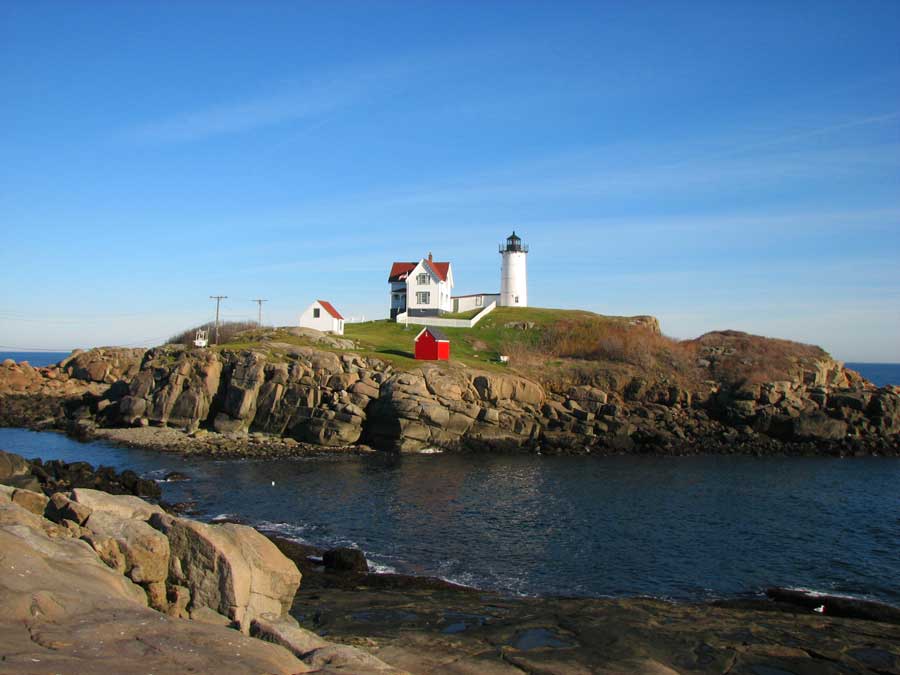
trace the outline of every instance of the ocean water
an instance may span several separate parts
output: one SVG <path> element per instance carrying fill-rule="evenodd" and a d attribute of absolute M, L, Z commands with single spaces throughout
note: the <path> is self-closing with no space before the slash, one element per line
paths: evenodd
<path fill-rule="evenodd" d="M 874 598 L 900 605 L 900 460 L 884 458 L 616 457 L 467 456 L 441 455 L 313 458 L 289 460 L 217 460 L 114 447 L 104 443 L 79 443 L 59 434 L 0 428 L 0 448 L 22 454 L 128 468 L 157 479 L 173 469 L 191 476 L 190 481 L 162 483 L 165 500 L 194 502 L 204 519 L 230 516 L 318 546 L 348 545 L 361 547 L 380 569 L 439 576 L 453 581 L 512 594 L 583 596 L 654 596 L 688 601 L 757 594 L 770 585 L 794 586 Z"/>
<path fill-rule="evenodd" d="M 34 351 L 30 352 L 10 351 L 0 351 L 0 362 L 9 358 L 17 362 L 26 361 L 33 367 L 42 367 L 52 365 L 57 363 L 68 356 L 70 352 L 48 352 Z"/>
<path fill-rule="evenodd" d="M 850 369 L 855 370 L 878 386 L 895 385 L 900 386 L 900 364 L 896 363 L 848 363 L 844 364 Z"/>

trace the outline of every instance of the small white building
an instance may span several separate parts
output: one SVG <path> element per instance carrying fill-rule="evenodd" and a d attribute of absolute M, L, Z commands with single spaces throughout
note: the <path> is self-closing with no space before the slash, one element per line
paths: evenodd
<path fill-rule="evenodd" d="M 474 294 L 459 296 L 453 296 L 453 312 L 465 312 L 473 310 L 480 310 L 494 303 L 499 303 L 500 297 L 500 293 L 483 293 L 479 294 Z"/>
<path fill-rule="evenodd" d="M 330 302 L 322 300 L 316 300 L 301 314 L 299 324 L 300 327 L 310 328 L 338 335 L 343 335 L 344 331 L 344 318 L 334 307 Z"/>
<path fill-rule="evenodd" d="M 417 262 L 393 262 L 388 281 L 391 291 L 390 317 L 395 319 L 397 314 L 405 312 L 412 317 L 435 316 L 454 311 L 451 293 L 454 285 L 451 263 L 447 262 L 436 262 L 430 254 Z"/>

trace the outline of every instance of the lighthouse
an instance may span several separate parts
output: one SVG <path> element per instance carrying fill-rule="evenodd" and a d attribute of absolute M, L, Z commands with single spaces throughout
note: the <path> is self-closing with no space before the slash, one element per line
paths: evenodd
<path fill-rule="evenodd" d="M 527 276 L 526 261 L 528 250 L 527 245 L 523 245 L 520 237 L 513 231 L 504 244 L 500 244 L 499 251 L 502 259 L 501 270 L 501 285 L 499 306 L 527 307 Z"/>

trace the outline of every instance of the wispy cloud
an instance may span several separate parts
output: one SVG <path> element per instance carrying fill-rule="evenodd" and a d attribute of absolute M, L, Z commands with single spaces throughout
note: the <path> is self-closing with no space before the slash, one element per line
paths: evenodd
<path fill-rule="evenodd" d="M 900 110 L 888 113 L 868 116 L 798 132 L 774 136 L 770 138 L 744 144 L 737 145 L 707 159 L 725 158 L 744 153 L 782 145 L 786 145 L 821 137 L 856 128 L 885 124 L 900 119 Z"/>
<path fill-rule="evenodd" d="M 221 135 L 238 133 L 272 125 L 301 120 L 320 120 L 329 114 L 374 95 L 399 82 L 409 75 L 412 67 L 402 64 L 388 64 L 333 72 L 309 81 L 295 83 L 267 93 L 260 93 L 245 100 L 228 102 L 177 113 L 167 117 L 139 125 L 128 131 L 129 138 L 147 142 L 188 142 Z"/>
<path fill-rule="evenodd" d="M 134 126 L 125 133 L 130 139 L 148 142 L 189 142 L 222 135 L 240 133 L 273 125 L 306 120 L 318 125 L 324 124 L 330 116 L 338 111 L 380 96 L 390 96 L 424 75 L 432 77 L 443 71 L 452 72 L 453 68 L 499 54 L 511 59 L 526 47 L 517 41 L 495 40 L 489 43 L 425 50 L 418 53 L 407 53 L 393 60 L 352 65 L 316 73 L 306 78 L 272 89 L 251 94 L 240 100 L 226 101 L 179 112 Z"/>

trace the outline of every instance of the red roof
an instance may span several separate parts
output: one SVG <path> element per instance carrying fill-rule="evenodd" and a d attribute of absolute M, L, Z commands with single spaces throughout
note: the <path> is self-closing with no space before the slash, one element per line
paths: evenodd
<path fill-rule="evenodd" d="M 392 265 L 388 280 L 389 282 L 404 281 L 408 275 L 415 267 L 419 263 L 413 262 L 394 262 Z"/>
<path fill-rule="evenodd" d="M 401 281 L 405 281 L 409 274 L 419 263 L 417 262 L 393 262 L 388 281 L 390 282 Z M 448 277 L 450 262 L 437 262 L 424 259 L 424 262 L 431 268 L 441 281 L 446 281 Z"/>
<path fill-rule="evenodd" d="M 331 303 L 323 300 L 316 300 L 334 319 L 343 320 L 344 318 L 333 306 Z"/>
<path fill-rule="evenodd" d="M 450 262 L 439 262 L 425 261 L 430 266 L 440 279 L 442 281 L 446 281 L 449 270 Z"/>
<path fill-rule="evenodd" d="M 414 342 L 417 342 L 421 338 L 423 334 L 428 333 L 433 337 L 436 342 L 449 342 L 449 338 L 443 332 L 436 328 L 427 326 L 421 330 L 418 335 L 414 338 Z"/>

